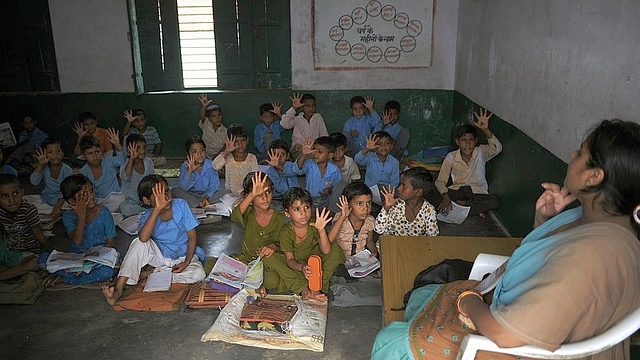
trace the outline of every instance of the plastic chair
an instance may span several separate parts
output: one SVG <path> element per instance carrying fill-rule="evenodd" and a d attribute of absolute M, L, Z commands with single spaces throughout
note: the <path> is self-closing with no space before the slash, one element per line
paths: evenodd
<path fill-rule="evenodd" d="M 511 348 L 500 348 L 495 343 L 483 336 L 470 334 L 464 338 L 456 358 L 458 360 L 470 360 L 475 359 L 476 353 L 480 350 L 540 359 L 573 359 L 585 357 L 599 353 L 621 342 L 631 335 L 640 328 L 640 308 L 637 308 L 609 329 L 593 338 L 573 343 L 565 344 L 553 352 L 529 345 Z M 479 254 L 477 259 L 479 267 L 477 270 L 475 261 L 469 279 L 480 280 L 484 274 L 500 266 L 507 258 L 489 254 Z"/>

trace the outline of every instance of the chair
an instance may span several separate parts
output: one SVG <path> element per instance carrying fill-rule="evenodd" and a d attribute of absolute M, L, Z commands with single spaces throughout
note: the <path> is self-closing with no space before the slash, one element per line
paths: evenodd
<path fill-rule="evenodd" d="M 471 360 L 475 358 L 477 351 L 481 350 L 540 359 L 575 359 L 597 354 L 621 342 L 640 328 L 640 309 L 639 307 L 609 329 L 593 338 L 573 343 L 565 344 L 553 352 L 529 345 L 511 348 L 500 348 L 495 343 L 483 336 L 471 334 L 464 337 L 456 359 L 459 360 Z M 487 254 L 479 254 L 471 272 L 470 279 L 477 280 L 481 279 L 483 275 L 502 264 L 507 257 Z M 479 269 L 475 268 L 478 261 Z"/>

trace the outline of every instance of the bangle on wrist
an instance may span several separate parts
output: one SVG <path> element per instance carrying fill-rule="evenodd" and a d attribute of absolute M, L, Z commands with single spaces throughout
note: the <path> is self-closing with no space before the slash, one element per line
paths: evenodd
<path fill-rule="evenodd" d="M 466 317 L 469 315 L 463 311 L 460 307 L 461 300 L 465 297 L 471 295 L 475 296 L 481 300 L 481 301 L 485 301 L 484 300 L 481 294 L 474 290 L 466 290 L 459 295 L 457 299 L 456 304 L 457 309 L 460 314 Z"/>

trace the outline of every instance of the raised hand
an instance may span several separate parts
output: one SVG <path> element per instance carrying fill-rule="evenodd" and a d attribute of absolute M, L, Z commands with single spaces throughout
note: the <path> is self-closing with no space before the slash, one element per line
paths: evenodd
<path fill-rule="evenodd" d="M 107 137 L 108 141 L 115 145 L 120 143 L 119 135 L 119 131 L 114 129 L 115 128 L 108 128 L 107 131 Z"/>
<path fill-rule="evenodd" d="M 384 208 L 388 210 L 390 208 L 398 201 L 395 198 L 395 187 L 389 186 L 383 186 L 380 188 L 380 192 L 384 200 Z"/>
<path fill-rule="evenodd" d="M 342 195 L 341 197 L 340 195 L 339 201 L 336 206 L 340 209 L 341 216 L 345 218 L 347 218 L 349 215 L 351 211 L 348 201 L 346 197 L 347 196 Z"/>
<path fill-rule="evenodd" d="M 301 101 L 302 95 L 299 93 L 295 93 L 294 92 L 293 97 L 290 98 L 292 102 L 292 107 L 297 110 L 298 109 L 303 106 L 302 105 Z"/>
<path fill-rule="evenodd" d="M 198 165 L 196 164 L 195 155 L 188 154 L 187 157 L 186 163 L 188 167 L 188 174 L 190 174 L 198 168 Z"/>
<path fill-rule="evenodd" d="M 282 109 L 282 104 L 281 104 L 276 101 L 275 101 L 271 103 L 271 104 L 273 108 L 274 109 L 269 111 L 271 112 L 279 117 L 283 116 L 281 111 Z"/>
<path fill-rule="evenodd" d="M 35 156 L 38 162 L 38 165 L 43 166 L 49 162 L 49 159 L 46 153 L 43 149 L 37 149 L 35 155 L 33 156 Z"/>
<path fill-rule="evenodd" d="M 392 119 L 390 110 L 384 110 L 382 114 L 382 120 L 383 126 L 385 126 L 391 123 Z"/>
<path fill-rule="evenodd" d="M 163 209 L 170 201 L 167 196 L 165 192 L 165 185 L 161 182 L 159 182 L 155 184 L 153 188 L 152 193 L 155 199 L 155 204 L 154 208 L 159 209 Z"/>
<path fill-rule="evenodd" d="M 279 166 L 279 160 L 277 155 L 275 149 L 270 149 L 268 152 L 269 159 L 267 160 L 265 160 L 267 164 L 275 168 Z"/>
<path fill-rule="evenodd" d="M 256 197 L 262 194 L 269 189 L 268 185 L 267 184 L 267 178 L 268 178 L 267 174 L 263 173 L 257 170 L 252 178 L 252 191 L 251 193 L 253 197 Z"/>
<path fill-rule="evenodd" d="M 366 145 L 367 146 L 365 146 L 367 150 L 372 151 L 378 148 L 379 147 L 378 143 L 377 145 L 378 137 L 373 134 L 370 134 L 367 138 Z"/>
<path fill-rule="evenodd" d="M 485 109 L 481 108 L 480 109 L 479 113 L 474 113 L 475 118 L 473 124 L 475 126 L 479 128 L 480 129 L 487 129 L 489 125 L 489 119 L 491 118 L 492 114 Z"/>
<path fill-rule="evenodd" d="M 78 136 L 78 138 L 81 138 L 87 134 L 87 132 L 84 128 L 81 123 L 77 122 L 79 123 L 75 123 L 74 127 L 74 131 Z"/>
<path fill-rule="evenodd" d="M 309 155 L 313 154 L 314 150 L 312 148 L 312 144 L 313 144 L 310 138 L 306 138 L 303 144 L 302 145 L 302 154 L 306 156 L 307 155 Z"/>
<path fill-rule="evenodd" d="M 213 100 L 210 100 L 208 99 L 206 94 L 201 94 L 198 98 L 199 101 L 202 107 L 205 108 L 210 104 L 211 104 Z"/>
<path fill-rule="evenodd" d="M 569 204 L 576 200 L 576 196 L 572 195 L 566 187 L 561 187 L 557 184 L 551 183 L 542 183 L 541 185 L 545 190 L 537 200 L 535 206 L 534 226 L 539 225 L 550 218 L 560 213 Z"/>
<path fill-rule="evenodd" d="M 86 211 L 90 198 L 90 194 L 86 191 L 80 191 L 74 196 L 75 201 L 74 205 L 69 203 L 70 208 L 75 212 L 78 217 L 86 215 Z"/>
<path fill-rule="evenodd" d="M 137 147 L 135 142 L 131 142 L 131 143 L 127 145 L 127 152 L 128 156 L 132 158 L 136 157 L 136 147 Z"/>
<path fill-rule="evenodd" d="M 365 101 L 364 105 L 368 110 L 370 112 L 374 111 L 374 100 L 372 97 L 368 96 L 369 97 L 365 97 Z"/>
<path fill-rule="evenodd" d="M 323 208 L 321 212 L 318 207 L 317 209 L 316 207 L 316 217 L 315 222 L 311 224 L 313 226 L 320 231 L 324 231 L 324 230 L 326 226 L 332 218 L 330 215 L 330 212 L 327 208 Z"/>
<path fill-rule="evenodd" d="M 137 116 L 135 118 L 132 114 L 132 111 L 130 110 L 125 110 L 123 115 L 129 124 L 130 124 L 136 120 Z"/>
<path fill-rule="evenodd" d="M 229 153 L 233 152 L 237 147 L 235 144 L 236 140 L 236 137 L 232 135 L 227 137 L 227 141 L 225 142 L 226 152 Z"/>

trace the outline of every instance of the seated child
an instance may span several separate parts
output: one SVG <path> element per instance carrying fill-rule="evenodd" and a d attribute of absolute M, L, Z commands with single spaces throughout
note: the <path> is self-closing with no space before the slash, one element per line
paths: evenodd
<path fill-rule="evenodd" d="M 198 97 L 201 105 L 200 114 L 200 118 L 198 125 L 202 131 L 202 138 L 206 146 L 206 157 L 213 160 L 222 150 L 227 139 L 227 128 L 222 124 L 223 120 L 223 116 L 221 108 L 218 104 L 213 103 L 212 100 L 208 100 L 206 95 L 203 94 Z"/>
<path fill-rule="evenodd" d="M 330 137 L 326 136 L 320 136 L 312 143 L 308 140 L 303 144 L 302 153 L 298 158 L 294 169 L 298 175 L 305 175 L 306 190 L 310 193 L 313 199 L 313 208 L 320 208 L 326 207 L 330 204 L 336 204 L 338 195 L 334 195 L 335 201 L 330 200 L 334 186 L 341 181 L 341 176 L 339 168 L 329 160 L 333 158 L 335 150 L 334 144 Z M 307 160 L 310 156 L 312 159 Z"/>
<path fill-rule="evenodd" d="M 459 149 L 449 153 L 445 158 L 435 184 L 438 191 L 442 196 L 442 201 L 438 207 L 439 211 L 448 212 L 452 207 L 452 201 L 464 206 L 470 206 L 469 216 L 478 215 L 484 219 L 486 211 L 499 207 L 499 199 L 494 195 L 488 193 L 488 185 L 485 175 L 485 163 L 494 157 L 502 151 L 502 145 L 489 128 L 489 120 L 492 114 L 481 108 L 479 114 L 474 113 L 476 118 L 473 123 L 459 126 L 455 134 L 455 141 Z M 475 127 L 479 128 L 486 136 L 488 144 L 477 146 L 477 132 Z M 450 176 L 452 184 L 447 187 Z"/>
<path fill-rule="evenodd" d="M 250 172 L 257 171 L 258 167 L 257 160 L 255 155 L 247 152 L 248 135 L 245 129 L 240 124 L 233 124 L 227 129 L 228 138 L 223 151 L 213 160 L 212 164 L 214 169 L 219 170 L 224 166 L 225 172 L 225 188 L 234 194 L 240 194 L 243 189 L 243 181 L 246 175 Z"/>
<path fill-rule="evenodd" d="M 16 169 L 19 169 L 21 173 L 30 173 L 33 169 L 35 152 L 42 147 L 42 143 L 48 136 L 46 133 L 37 127 L 37 121 L 35 117 L 31 115 L 26 115 L 21 122 L 21 126 L 25 129 L 18 135 L 17 146 L 9 156 L 7 163 Z"/>
<path fill-rule="evenodd" d="M 281 257 L 272 256 L 263 260 L 265 268 L 278 274 L 278 291 L 291 291 L 297 294 L 301 294 L 303 299 L 313 299 L 326 302 L 329 289 L 329 281 L 338 265 L 345 262 L 345 255 L 337 244 L 333 244 L 329 241 L 325 228 L 330 219 L 329 211 L 316 209 L 316 218 L 312 220 L 311 215 L 312 198 L 308 191 L 300 188 L 292 188 L 284 194 L 283 201 L 284 213 L 291 221 L 282 227 L 279 235 L 280 243 L 280 249 L 284 254 L 286 263 L 282 263 Z M 313 269 L 307 265 L 307 261 L 311 255 L 319 255 L 322 261 L 322 291 L 318 292 L 309 289 L 308 280 L 313 274 Z"/>
<path fill-rule="evenodd" d="M 103 128 L 97 127 L 97 119 L 94 113 L 88 112 L 84 112 L 79 115 L 79 122 L 75 124 L 74 130 L 78 136 L 74 154 L 84 156 L 83 151 L 81 148 L 80 143 L 82 139 L 85 135 L 90 135 L 95 137 L 98 141 L 101 152 L 103 156 L 108 157 L 112 156 L 113 143 L 111 142 L 108 131 Z"/>
<path fill-rule="evenodd" d="M 93 190 L 93 186 L 88 178 L 81 174 L 74 174 L 64 179 L 60 187 L 64 198 L 68 203 L 72 210 L 63 212 L 62 221 L 71 242 L 70 253 L 83 253 L 92 247 L 114 247 L 116 234 L 115 224 L 110 212 L 107 208 L 96 204 L 96 200 Z M 65 284 L 78 285 L 107 281 L 115 275 L 115 269 L 108 266 L 91 262 L 92 266 L 89 271 L 71 272 L 67 270 L 59 270 L 55 273 L 63 279 Z M 42 268 L 46 270 L 46 262 L 49 254 L 41 254 L 38 261 Z"/>
<path fill-rule="evenodd" d="M 390 153 L 399 160 L 408 155 L 407 147 L 410 139 L 410 131 L 408 128 L 401 126 L 398 122 L 401 109 L 400 103 L 394 100 L 391 100 L 386 103 L 384 107 L 384 111 L 382 114 L 382 122 L 374 128 L 374 132 L 381 131 L 385 131 L 389 133 L 394 140 L 394 144 Z"/>
<path fill-rule="evenodd" d="M 297 176 L 294 170 L 295 165 L 292 161 L 287 161 L 289 153 L 289 147 L 286 141 L 282 140 L 274 140 L 269 147 L 269 159 L 268 163 L 269 167 L 266 169 L 266 173 L 273 184 L 273 197 L 280 199 L 287 190 L 294 187 L 299 187 Z"/>
<path fill-rule="evenodd" d="M 370 214 L 372 207 L 372 192 L 364 183 L 356 182 L 346 186 L 340 198 L 338 206 L 340 212 L 336 213 L 333 219 L 333 225 L 328 235 L 330 241 L 338 244 L 343 251 L 345 256 L 351 256 L 361 252 L 367 249 L 371 252 L 371 257 L 378 257 L 378 252 L 375 243 L 373 239 L 375 220 Z"/>
<path fill-rule="evenodd" d="M 0 264 L 9 269 L 0 269 L 0 280 L 9 279 L 23 274 L 29 271 L 38 271 L 37 255 L 42 248 L 50 252 L 53 248 L 42 232 L 36 207 L 22 200 L 23 194 L 22 185 L 16 176 L 9 174 L 0 174 L 0 224 L 4 229 L 1 234 L 3 239 L 0 245 Z"/>
<path fill-rule="evenodd" d="M 383 187 L 394 187 L 398 185 L 400 178 L 399 162 L 394 156 L 390 155 L 390 151 L 393 145 L 393 140 L 388 132 L 380 131 L 368 136 L 366 147 L 355 155 L 354 159 L 357 164 L 366 166 L 365 178 L 364 182 L 367 186 L 372 187 L 378 185 L 379 189 Z"/>
<path fill-rule="evenodd" d="M 15 168 L 10 165 L 6 164 L 5 160 L 4 155 L 3 149 L 0 148 L 0 173 L 13 175 L 17 177 L 18 176 L 18 172 Z"/>
<path fill-rule="evenodd" d="M 126 140 L 127 135 L 136 134 L 141 134 L 145 139 L 146 143 L 146 147 L 145 151 L 147 156 L 152 160 L 154 167 L 165 165 L 167 161 L 165 157 L 161 156 L 162 142 L 155 127 L 147 125 L 147 119 L 144 110 L 140 109 L 135 109 L 123 112 L 127 122 L 123 130 L 123 134 Z"/>
<path fill-rule="evenodd" d="M 52 219 L 59 218 L 62 214 L 62 208 L 64 204 L 64 199 L 61 192 L 61 185 L 64 179 L 73 174 L 72 168 L 63 162 L 63 154 L 60 140 L 48 138 L 42 142 L 42 148 L 36 151 L 36 156 L 37 162 L 34 170 L 30 176 L 30 183 L 35 186 L 38 186 L 44 178 L 44 188 L 39 195 L 27 195 L 25 196 L 30 202 L 36 206 L 41 214 L 49 214 Z"/>
<path fill-rule="evenodd" d="M 197 246 L 197 237 L 196 228 L 199 224 L 188 205 L 183 199 L 172 199 L 167 182 L 161 175 L 151 174 L 142 179 L 138 188 L 140 201 L 146 205 L 152 207 L 141 216 L 139 236 L 133 240 L 123 260 L 115 286 L 102 285 L 102 291 L 108 304 L 113 306 L 122 295 L 125 284 L 135 285 L 143 278 L 148 276 L 150 272 L 141 273 L 141 269 L 146 265 L 150 265 L 156 271 L 172 271 L 172 282 L 189 284 L 202 281 L 206 275 L 202 264 L 205 258 L 203 249 Z"/>
<path fill-rule="evenodd" d="M 322 116 L 316 112 L 316 101 L 314 96 L 310 94 L 306 94 L 302 95 L 294 93 L 291 99 L 292 103 L 292 107 L 288 109 L 286 113 L 282 115 L 280 125 L 285 129 L 293 129 L 292 138 L 292 147 L 290 153 L 291 158 L 295 159 L 300 155 L 303 143 L 308 139 L 312 142 L 319 137 L 328 135 L 325 123 Z M 296 115 L 298 108 L 302 108 L 302 113 Z"/>
<path fill-rule="evenodd" d="M 374 231 L 379 234 L 398 236 L 436 236 L 439 232 L 435 208 L 427 201 L 422 196 L 430 191 L 432 178 L 428 170 L 416 166 L 403 172 L 398 189 L 399 200 L 394 198 L 395 188 L 382 187 L 381 193 L 384 198 L 384 205 L 376 219 Z"/>
<path fill-rule="evenodd" d="M 116 148 L 115 156 L 104 157 L 98 139 L 91 135 L 87 135 L 82 138 L 79 144 L 82 154 L 88 162 L 78 171 L 87 177 L 93 183 L 97 203 L 108 207 L 111 212 L 117 211 L 125 197 L 121 190 L 117 175 L 118 168 L 125 163 L 127 159 L 120 143 L 118 132 L 112 128 L 107 129 L 109 142 Z"/>
<path fill-rule="evenodd" d="M 178 198 L 185 200 L 190 207 L 204 207 L 213 203 L 214 194 L 218 192 L 220 184 L 218 174 L 212 167 L 212 163 L 206 156 L 206 146 L 203 140 L 199 137 L 195 135 L 188 139 L 186 143 L 187 159 L 180 168 L 179 180 L 177 186 L 171 189 L 172 196 Z"/>
<path fill-rule="evenodd" d="M 342 132 L 347 139 L 347 154 L 354 155 L 365 147 L 367 138 L 371 134 L 373 129 L 381 123 L 380 115 L 374 110 L 374 100 L 370 97 L 364 98 L 361 96 L 355 96 L 350 101 L 350 110 L 353 116 L 344 123 Z"/>
<path fill-rule="evenodd" d="M 142 212 L 146 209 L 143 208 L 137 195 L 137 190 L 140 180 L 147 175 L 154 173 L 154 164 L 151 158 L 146 155 L 146 139 L 140 134 L 134 133 L 126 137 L 126 144 L 128 159 L 125 165 L 120 167 L 120 178 L 122 182 L 122 191 L 125 196 L 125 200 L 120 206 L 120 211 L 125 218 Z"/>
<path fill-rule="evenodd" d="M 281 133 L 286 130 L 280 125 L 280 120 L 275 120 L 277 116 L 278 118 L 281 117 L 281 105 L 277 102 L 274 101 L 272 104 L 267 103 L 260 105 L 260 115 L 261 123 L 254 128 L 254 146 L 257 153 L 256 156 L 259 162 L 265 160 L 268 156 L 267 152 L 271 143 L 275 140 L 281 139 Z"/>
<path fill-rule="evenodd" d="M 334 155 L 331 161 L 340 169 L 342 181 L 348 184 L 354 181 L 359 181 L 361 178 L 360 170 L 352 157 L 345 155 L 347 147 L 347 137 L 341 133 L 332 133 L 329 137 L 334 141 L 335 149 Z"/>

